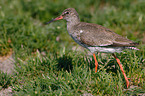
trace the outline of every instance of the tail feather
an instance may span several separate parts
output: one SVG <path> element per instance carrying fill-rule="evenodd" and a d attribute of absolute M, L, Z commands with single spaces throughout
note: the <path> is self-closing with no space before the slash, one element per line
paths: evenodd
<path fill-rule="evenodd" d="M 135 50 L 140 50 L 138 48 L 134 47 L 126 47 L 124 48 Z"/>

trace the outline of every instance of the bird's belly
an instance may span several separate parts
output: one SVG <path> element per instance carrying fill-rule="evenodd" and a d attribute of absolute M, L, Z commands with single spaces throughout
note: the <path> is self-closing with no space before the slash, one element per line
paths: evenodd
<path fill-rule="evenodd" d="M 123 47 L 87 47 L 87 49 L 88 49 L 93 53 L 97 52 L 108 53 L 113 53 L 117 52 L 118 53 L 123 52 L 121 51 L 125 48 Z"/>

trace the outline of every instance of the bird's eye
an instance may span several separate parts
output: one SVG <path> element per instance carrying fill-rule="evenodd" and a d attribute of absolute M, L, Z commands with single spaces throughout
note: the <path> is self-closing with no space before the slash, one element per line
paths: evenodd
<path fill-rule="evenodd" d="M 70 12 L 68 11 L 65 12 L 61 15 L 64 16 L 68 14 L 70 14 Z"/>
<path fill-rule="evenodd" d="M 68 10 L 66 13 L 65 11 L 65 14 L 69 14 Z"/>

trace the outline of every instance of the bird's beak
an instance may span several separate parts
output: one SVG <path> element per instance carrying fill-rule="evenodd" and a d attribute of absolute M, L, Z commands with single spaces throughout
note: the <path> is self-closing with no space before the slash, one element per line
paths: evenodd
<path fill-rule="evenodd" d="M 53 19 L 50 21 L 45 24 L 48 24 L 54 21 L 58 20 L 63 19 L 63 16 L 61 15 L 57 17 L 58 18 Z"/>

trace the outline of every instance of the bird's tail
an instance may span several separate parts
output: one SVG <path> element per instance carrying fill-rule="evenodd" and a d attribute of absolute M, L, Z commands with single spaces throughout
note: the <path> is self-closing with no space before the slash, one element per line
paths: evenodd
<path fill-rule="evenodd" d="M 134 47 L 124 47 L 127 49 L 138 50 L 140 50 L 138 48 Z"/>

